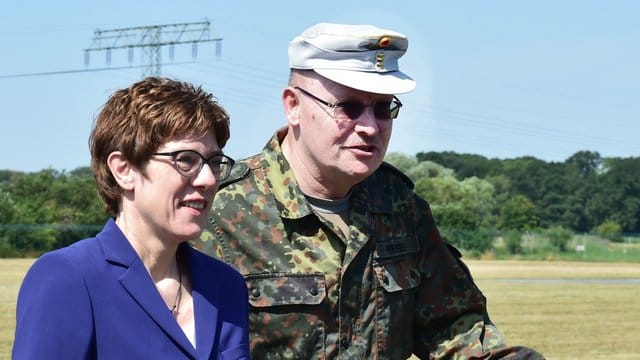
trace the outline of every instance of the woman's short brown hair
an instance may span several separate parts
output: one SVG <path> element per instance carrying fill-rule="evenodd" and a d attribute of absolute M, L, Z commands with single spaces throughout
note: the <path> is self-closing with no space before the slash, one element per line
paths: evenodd
<path fill-rule="evenodd" d="M 224 147 L 230 135 L 228 114 L 211 94 L 191 84 L 166 78 L 150 77 L 133 84 L 128 88 L 115 91 L 105 104 L 95 120 L 89 140 L 89 145 L 91 152 L 93 173 L 97 183 L 99 192 L 107 211 L 112 214 L 117 214 L 122 192 L 107 164 L 107 157 L 114 151 L 120 151 L 133 166 L 142 169 L 153 153 L 164 144 L 176 138 L 192 134 L 203 135 L 208 131 L 212 131 L 220 148 Z"/>

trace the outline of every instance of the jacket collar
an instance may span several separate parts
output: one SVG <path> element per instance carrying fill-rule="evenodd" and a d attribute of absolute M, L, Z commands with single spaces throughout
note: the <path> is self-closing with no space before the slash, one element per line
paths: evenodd
<path fill-rule="evenodd" d="M 219 289 L 207 289 L 214 282 L 210 281 L 206 283 L 198 274 L 203 269 L 197 260 L 193 249 L 186 243 L 180 245 L 179 251 L 186 251 L 187 255 L 189 271 L 192 277 L 192 293 L 194 304 L 197 352 L 189 341 L 162 299 L 142 261 L 113 219 L 109 219 L 103 230 L 96 236 L 104 252 L 106 260 L 115 266 L 123 267 L 118 280 L 124 289 L 132 298 L 175 343 L 194 358 L 208 358 L 211 352 L 216 332 L 215 324 L 217 317 L 217 309 L 203 296 L 203 288 L 207 291 L 208 295 L 219 293 Z"/>
<path fill-rule="evenodd" d="M 248 165 L 254 172 L 261 171 L 268 182 L 281 217 L 292 219 L 298 219 L 313 213 L 312 209 L 305 196 L 300 189 L 288 162 L 284 156 L 280 145 L 289 130 L 285 127 L 278 130 L 265 146 L 261 157 L 250 160 L 255 163 Z M 366 179 L 353 187 L 351 197 L 352 204 L 356 203 L 374 213 L 390 213 L 392 200 L 390 185 L 381 174 L 380 168 Z"/>
<path fill-rule="evenodd" d="M 313 213 L 312 209 L 305 196 L 300 189 L 298 184 L 288 162 L 284 156 L 280 145 L 287 133 L 287 127 L 278 130 L 263 149 L 262 156 L 254 159 L 260 162 L 259 164 L 249 164 L 253 171 L 258 172 L 262 172 L 267 183 L 264 188 L 270 190 L 273 196 L 277 208 L 281 217 L 291 219 L 300 219 Z"/>

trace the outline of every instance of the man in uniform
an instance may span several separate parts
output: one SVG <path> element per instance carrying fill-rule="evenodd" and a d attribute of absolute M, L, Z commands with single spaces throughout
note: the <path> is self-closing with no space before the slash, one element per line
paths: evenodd
<path fill-rule="evenodd" d="M 488 316 L 485 297 L 474 283 L 458 252 L 441 239 L 427 202 L 414 193 L 412 182 L 403 174 L 383 161 L 394 121 L 403 103 L 394 95 L 413 91 L 415 81 L 399 70 L 398 60 L 407 50 L 408 40 L 403 34 L 367 25 L 322 24 L 309 28 L 289 43 L 290 80 L 281 95 L 288 125 L 277 131 L 261 153 L 246 159 L 236 166 L 229 181 L 218 193 L 212 210 L 211 227 L 195 244 L 198 248 L 233 265 L 245 278 L 249 291 L 250 313 L 250 339 L 253 359 L 405 359 L 414 354 L 420 358 L 467 359 L 521 358 L 540 359 L 541 355 L 525 347 L 508 347 Z"/>

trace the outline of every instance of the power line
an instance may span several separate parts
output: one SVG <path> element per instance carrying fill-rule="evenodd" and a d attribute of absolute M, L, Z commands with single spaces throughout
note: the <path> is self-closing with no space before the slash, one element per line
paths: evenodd
<path fill-rule="evenodd" d="M 129 64 L 133 61 L 133 48 L 141 48 L 143 67 L 142 77 L 153 76 L 161 76 L 161 56 L 160 47 L 169 46 L 169 57 L 173 61 L 174 51 L 174 45 L 185 44 L 192 44 L 192 57 L 196 59 L 198 50 L 197 44 L 204 42 L 216 42 L 216 55 L 220 56 L 222 38 L 210 38 L 210 22 L 206 20 L 201 22 L 185 23 L 133 27 L 105 30 L 95 30 L 92 45 L 85 50 L 85 65 L 89 64 L 89 53 L 95 51 L 106 51 L 106 61 L 110 64 L 112 50 L 123 49 L 128 49 Z"/>
<path fill-rule="evenodd" d="M 488 115 L 489 112 L 472 109 L 465 111 L 455 110 L 450 107 L 437 104 L 426 104 L 420 99 L 404 113 L 418 119 L 433 119 L 434 123 L 429 126 L 420 122 L 418 127 L 405 128 L 401 122 L 397 123 L 396 130 L 405 136 L 420 137 L 424 135 L 437 133 L 441 139 L 453 138 L 459 142 L 490 150 L 500 149 L 512 151 L 522 149 L 530 135 L 544 139 L 545 144 L 536 150 L 548 153 L 547 157 L 557 156 L 557 153 L 572 148 L 578 143 L 599 144 L 604 145 L 617 144 L 621 147 L 632 148 L 635 144 L 622 142 L 618 139 L 603 136 L 599 133 L 585 134 L 579 127 L 568 130 L 554 126 L 542 126 L 536 121 L 524 123 L 517 120 L 524 115 L 539 117 L 544 116 L 540 114 L 527 114 L 528 110 L 520 110 L 512 116 L 504 116 Z M 253 86 L 244 88 L 235 89 L 232 81 L 221 86 L 226 92 L 228 100 L 250 107 L 261 106 L 275 108 L 280 105 L 277 99 L 266 98 L 256 90 L 256 85 L 269 86 L 282 85 L 281 75 L 277 75 L 273 68 L 261 64 L 234 59 L 233 61 L 212 62 L 212 60 L 163 63 L 162 66 L 177 65 L 184 65 L 194 71 L 209 74 L 219 74 L 223 77 L 244 81 L 250 81 Z M 8 75 L 0 75 L 0 79 L 33 76 L 41 76 L 113 70 L 139 69 L 146 65 L 124 66 L 77 70 L 66 70 L 28 73 Z M 477 134 L 480 129 L 493 130 L 488 137 L 478 137 Z M 490 105 L 494 109 L 498 106 Z"/>
<path fill-rule="evenodd" d="M 141 68 L 146 68 L 148 65 L 127 65 L 129 66 L 108 67 L 98 68 L 84 69 L 80 69 L 62 70 L 54 71 L 34 72 L 28 73 L 10 74 L 0 75 L 0 79 L 31 77 L 54 75 L 60 75 L 76 73 L 93 72 L 116 70 L 134 69 Z M 193 63 L 186 61 L 182 62 L 165 63 L 162 65 L 181 65 Z"/>

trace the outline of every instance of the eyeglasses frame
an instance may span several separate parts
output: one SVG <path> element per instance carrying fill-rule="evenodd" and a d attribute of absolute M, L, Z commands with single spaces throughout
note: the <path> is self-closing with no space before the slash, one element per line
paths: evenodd
<path fill-rule="evenodd" d="M 222 181 L 227 179 L 230 174 L 234 164 L 235 164 L 235 160 L 228 156 L 224 154 L 218 153 L 206 158 L 196 150 L 186 149 L 167 152 L 158 152 L 150 154 L 153 156 L 170 156 L 175 169 L 180 175 L 190 178 L 196 177 L 202 170 L 205 164 L 209 165 L 213 173 L 213 169 L 210 162 L 213 158 L 227 159 L 228 169 L 224 175 L 222 174 L 216 175 L 214 172 L 217 181 Z M 189 152 L 197 154 L 200 157 L 202 161 L 198 170 L 191 175 L 185 174 L 184 172 L 177 163 L 177 158 L 179 154 L 184 152 Z M 225 163 L 222 160 L 220 163 L 221 164 Z"/>
<path fill-rule="evenodd" d="M 329 108 L 333 111 L 333 116 L 335 119 L 335 109 L 350 101 L 338 101 L 334 103 L 329 102 L 320 98 L 306 90 L 298 86 L 292 87 L 300 91 L 304 94 L 308 96 L 317 101 L 323 105 Z M 401 101 L 394 95 L 391 104 L 396 104 L 396 108 L 390 109 L 391 117 L 388 119 L 380 119 L 376 117 L 377 121 L 378 120 L 386 121 L 395 119 L 398 117 L 400 109 L 403 105 Z M 377 102 L 373 102 L 371 105 L 375 104 Z M 348 119 L 352 121 L 357 119 Z"/>

